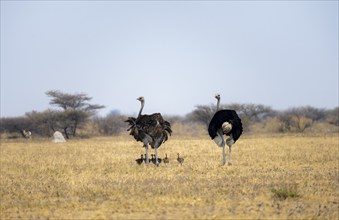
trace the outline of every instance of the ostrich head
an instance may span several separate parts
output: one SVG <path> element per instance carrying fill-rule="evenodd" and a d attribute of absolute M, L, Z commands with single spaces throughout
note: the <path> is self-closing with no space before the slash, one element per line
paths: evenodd
<path fill-rule="evenodd" d="M 136 99 L 140 101 L 140 102 L 144 102 L 145 100 L 143 96 L 141 96 L 138 98 Z"/>
<path fill-rule="evenodd" d="M 217 107 L 216 111 L 218 111 L 220 106 L 220 94 L 216 94 L 215 97 L 217 100 Z"/>

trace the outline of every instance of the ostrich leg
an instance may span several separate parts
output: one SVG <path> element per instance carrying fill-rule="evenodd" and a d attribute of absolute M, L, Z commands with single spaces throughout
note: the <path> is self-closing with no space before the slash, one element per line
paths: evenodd
<path fill-rule="evenodd" d="M 147 165 L 149 164 L 149 159 L 148 148 L 148 144 L 146 144 L 144 145 L 146 152 L 146 156 L 145 160 Z"/>
<path fill-rule="evenodd" d="M 229 145 L 229 160 L 228 165 L 232 165 L 231 158 L 231 150 L 232 152 L 231 148 L 232 150 L 232 145 Z"/>
<path fill-rule="evenodd" d="M 226 163 L 226 157 L 225 148 L 225 144 L 223 143 L 222 147 L 223 161 L 223 165 L 227 164 Z"/>
<path fill-rule="evenodd" d="M 232 147 L 233 143 L 234 145 L 234 141 L 232 135 L 226 140 L 226 142 L 229 147 L 229 160 L 228 165 L 232 165 L 231 157 Z"/>
<path fill-rule="evenodd" d="M 222 131 L 218 131 L 218 135 L 219 135 L 222 141 L 221 145 L 222 149 L 223 163 L 224 166 L 226 163 L 226 156 L 225 147 L 225 143 L 223 135 L 223 132 Z"/>
<path fill-rule="evenodd" d="M 159 166 L 158 159 L 158 154 L 157 149 L 158 151 L 158 146 L 155 146 L 155 156 L 156 164 L 155 162 L 156 166 Z"/>

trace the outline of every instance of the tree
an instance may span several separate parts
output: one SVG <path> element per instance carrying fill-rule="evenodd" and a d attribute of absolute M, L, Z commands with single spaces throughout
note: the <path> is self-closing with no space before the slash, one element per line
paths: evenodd
<path fill-rule="evenodd" d="M 19 133 L 23 136 L 21 137 L 25 137 L 23 131 L 24 130 L 32 130 L 33 127 L 32 126 L 30 120 L 26 117 L 22 116 L 20 117 L 15 117 L 1 118 L 0 123 L 0 132 L 4 132 L 13 133 L 11 132 Z"/>
<path fill-rule="evenodd" d="M 120 115 L 115 115 L 109 114 L 105 117 L 96 117 L 92 119 L 92 121 L 99 134 L 104 135 L 117 135 L 121 133 L 122 131 L 126 131 L 128 127 L 127 128 L 127 124 L 124 121 L 126 120 L 126 116 Z"/>
<path fill-rule="evenodd" d="M 303 107 L 298 107 L 289 109 L 285 111 L 280 114 L 279 118 L 285 125 L 286 130 L 300 132 L 300 133 L 304 132 L 307 128 L 311 127 L 314 123 L 315 122 L 325 119 L 325 112 L 323 109 L 319 109 L 309 106 L 301 106 Z"/>
<path fill-rule="evenodd" d="M 215 113 L 216 109 L 217 108 L 212 105 L 198 105 L 195 110 L 194 110 L 187 116 L 190 120 L 201 123 L 208 128 L 210 121 Z"/>
<path fill-rule="evenodd" d="M 63 109 L 62 114 L 57 114 L 58 118 L 61 122 L 65 136 L 68 138 L 70 134 L 76 137 L 76 132 L 79 127 L 86 123 L 91 116 L 95 115 L 96 111 L 97 110 L 105 107 L 103 105 L 91 104 L 88 102 L 92 100 L 92 98 L 87 96 L 89 95 L 82 93 L 72 94 L 64 93 L 56 90 L 46 91 L 47 96 L 51 97 L 50 104 L 57 106 Z"/>
<path fill-rule="evenodd" d="M 333 124 L 334 125 L 339 126 L 339 106 L 331 110 L 328 110 L 326 113 L 326 120 L 329 124 Z"/>
<path fill-rule="evenodd" d="M 244 131 L 248 130 L 250 124 L 255 122 L 259 122 L 264 118 L 268 116 L 273 114 L 273 109 L 272 111 L 271 107 L 258 104 L 231 104 L 227 105 L 223 105 L 222 104 L 221 109 L 232 109 L 236 111 L 241 119 L 242 121 Z M 188 117 L 192 120 L 204 124 L 207 128 L 211 119 L 215 113 L 216 111 L 216 106 L 214 105 L 198 105 L 195 110 L 191 113 L 190 113 Z"/>

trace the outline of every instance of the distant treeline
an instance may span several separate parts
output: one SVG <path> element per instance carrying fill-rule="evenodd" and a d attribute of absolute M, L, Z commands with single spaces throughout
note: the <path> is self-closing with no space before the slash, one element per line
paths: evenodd
<path fill-rule="evenodd" d="M 0 118 L 0 133 L 9 135 L 9 137 L 19 137 L 24 129 L 32 131 L 33 136 L 50 137 L 57 130 L 61 131 L 67 138 L 118 135 L 127 131 L 127 124 L 123 122 L 129 116 L 113 112 L 104 117 L 102 117 L 79 110 L 68 110 L 62 111 L 50 109 L 42 112 L 35 111 L 28 113 L 24 116 L 5 118 Z M 339 128 L 338 107 L 330 110 L 320 109 L 308 106 L 292 108 L 284 111 L 276 111 L 267 106 L 254 104 L 234 104 L 221 106 L 225 109 L 235 109 L 238 113 L 243 122 L 244 132 L 248 132 L 252 133 L 256 132 L 285 133 L 302 133 L 313 128 L 313 131 L 322 133 L 329 132 L 337 132 Z M 216 107 L 213 105 L 199 105 L 192 112 L 184 116 L 164 116 L 174 127 L 173 134 L 180 135 L 199 135 L 207 132 L 207 128 L 209 121 L 213 115 Z M 323 125 L 315 128 L 319 124 Z"/>
<path fill-rule="evenodd" d="M 19 117 L 8 117 L 0 118 L 0 132 L 2 138 L 16 138 L 21 136 L 23 130 L 31 130 L 33 137 L 51 137 L 55 131 L 61 131 L 66 138 L 83 137 L 118 135 L 126 132 L 127 126 L 124 122 L 130 115 L 121 114 L 117 111 L 113 111 L 104 117 L 97 116 L 96 110 L 105 107 L 101 105 L 93 105 L 88 102 L 92 99 L 85 94 L 68 94 L 57 91 L 49 91 L 45 94 L 52 98 L 50 104 L 59 107 L 59 110 L 49 109 L 42 112 L 33 111 Z M 232 109 L 236 110 L 242 120 L 244 132 L 251 133 L 256 133 L 260 132 L 269 133 L 302 133 L 308 131 L 322 133 L 337 133 L 339 126 L 339 107 L 332 109 L 322 109 L 309 106 L 296 107 L 281 111 L 274 110 L 271 107 L 260 104 L 235 104 L 221 105 L 221 109 Z M 216 105 L 197 105 L 193 111 L 184 116 L 163 116 L 173 125 L 173 135 L 191 136 L 207 134 L 207 129 L 209 122 L 216 110 Z"/>

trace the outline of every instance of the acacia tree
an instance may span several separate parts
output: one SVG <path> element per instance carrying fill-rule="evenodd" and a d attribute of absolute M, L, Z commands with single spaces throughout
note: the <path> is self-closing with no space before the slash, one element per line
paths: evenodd
<path fill-rule="evenodd" d="M 55 90 L 51 90 L 46 92 L 47 96 L 51 97 L 50 105 L 51 104 L 59 107 L 63 110 L 62 114 L 57 117 L 59 121 L 62 125 L 66 138 L 69 138 L 70 134 L 76 137 L 76 132 L 78 127 L 84 124 L 88 121 L 89 118 L 95 114 L 98 109 L 104 108 L 104 105 L 91 104 L 88 102 L 92 100 L 92 97 L 90 97 L 86 94 L 82 93 L 72 94 L 65 93 Z"/>

